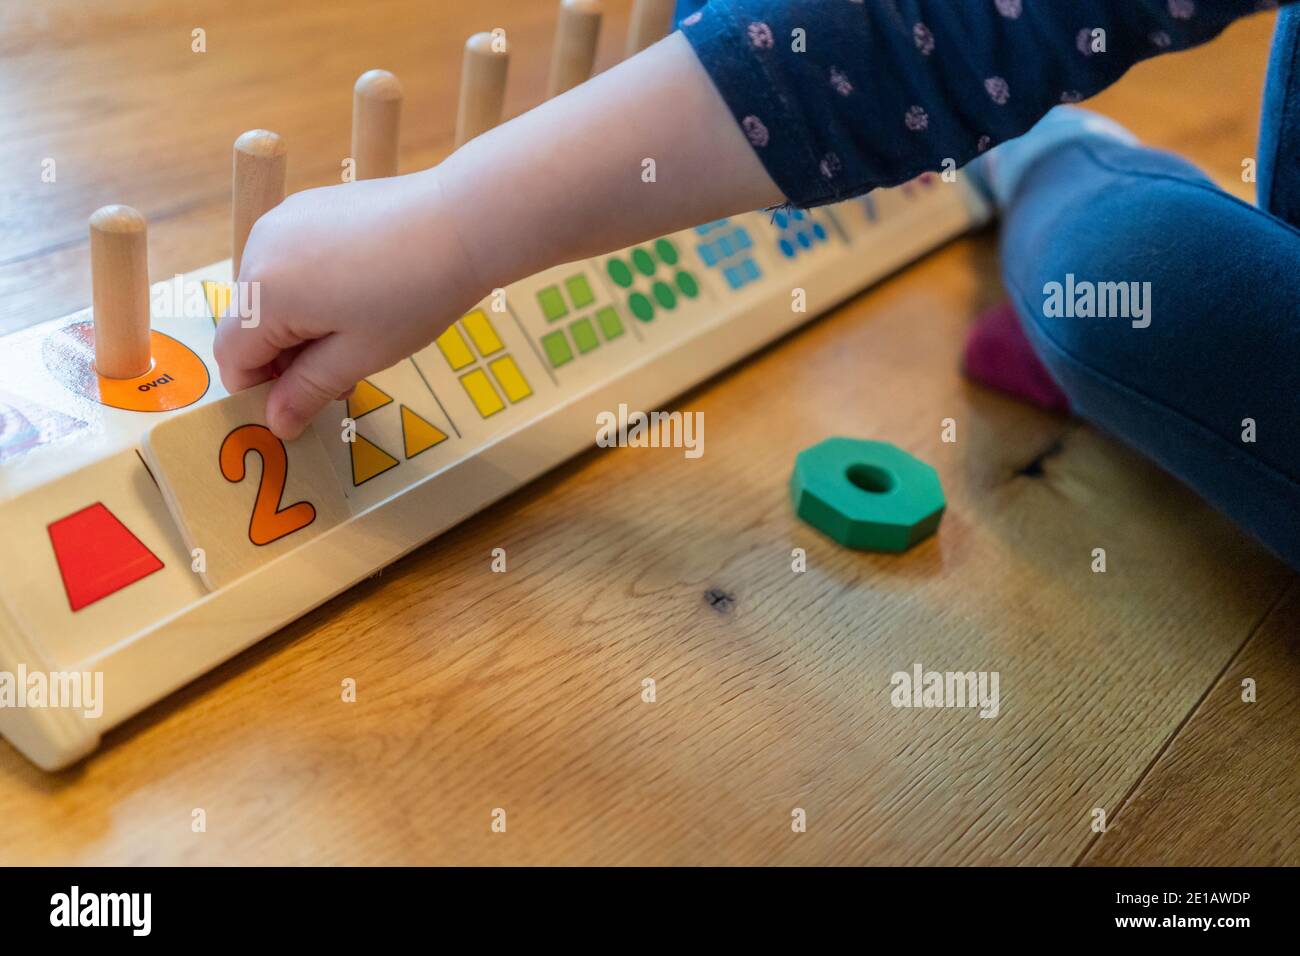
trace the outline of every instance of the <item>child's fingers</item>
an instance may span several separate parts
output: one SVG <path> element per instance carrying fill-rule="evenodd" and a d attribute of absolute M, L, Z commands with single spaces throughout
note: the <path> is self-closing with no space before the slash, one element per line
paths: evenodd
<path fill-rule="evenodd" d="M 282 439 L 291 440 L 299 436 L 304 429 L 325 406 L 351 390 L 369 370 L 356 365 L 357 347 L 342 336 L 333 334 L 303 346 L 292 362 L 282 373 L 272 388 L 267 401 L 267 422 L 272 431 Z"/>
<path fill-rule="evenodd" d="M 263 383 L 275 373 L 275 361 L 281 352 L 297 343 L 284 343 L 272 340 L 268 325 L 263 323 L 253 327 L 244 327 L 237 315 L 227 315 L 220 320 L 213 343 L 213 352 L 218 364 L 221 380 L 227 391 L 232 393 Z"/>

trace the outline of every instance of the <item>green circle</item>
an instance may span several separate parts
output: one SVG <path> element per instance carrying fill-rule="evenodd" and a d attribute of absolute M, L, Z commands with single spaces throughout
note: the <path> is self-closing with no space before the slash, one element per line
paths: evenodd
<path fill-rule="evenodd" d="M 650 322 L 654 317 L 654 308 L 652 302 L 643 294 L 638 292 L 632 294 L 628 300 L 628 304 L 631 311 L 636 318 L 643 322 Z"/>
<path fill-rule="evenodd" d="M 663 282 L 657 282 L 653 284 L 652 292 L 656 300 L 663 309 L 670 310 L 675 308 L 677 304 L 677 298 L 671 287 L 667 284 Z"/>
<path fill-rule="evenodd" d="M 625 288 L 630 287 L 633 282 L 633 276 L 630 269 L 621 259 L 615 258 L 611 258 L 607 264 L 607 271 L 611 279 L 619 286 Z"/>
<path fill-rule="evenodd" d="M 687 298 L 694 299 L 699 293 L 699 285 L 695 278 L 688 272 L 684 271 L 679 271 L 676 276 L 676 283 L 678 288 Z"/>
<path fill-rule="evenodd" d="M 631 255 L 633 266 L 641 273 L 646 276 L 652 276 L 655 270 L 656 265 L 652 256 L 642 248 L 636 248 Z"/>
<path fill-rule="evenodd" d="M 655 250 L 660 259 L 665 265 L 670 266 L 676 265 L 679 258 L 678 253 L 673 243 L 669 239 L 661 238 L 655 242 Z"/>

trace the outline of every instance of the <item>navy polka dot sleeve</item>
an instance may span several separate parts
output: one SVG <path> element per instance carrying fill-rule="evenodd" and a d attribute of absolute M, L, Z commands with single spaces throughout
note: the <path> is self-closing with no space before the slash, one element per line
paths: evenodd
<path fill-rule="evenodd" d="M 1023 134 L 1056 103 L 1081 101 L 1110 85 L 1141 59 L 1207 42 L 1238 17 L 1279 5 L 1277 0 L 711 0 L 705 5 L 685 0 L 681 27 L 773 179 L 793 204 L 806 207 L 840 200 L 883 186 L 896 185 L 953 160 L 960 166 L 1001 141 Z"/>

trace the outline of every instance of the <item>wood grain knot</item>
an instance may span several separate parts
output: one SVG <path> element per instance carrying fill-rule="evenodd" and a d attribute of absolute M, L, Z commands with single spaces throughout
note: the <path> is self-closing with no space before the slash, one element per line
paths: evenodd
<path fill-rule="evenodd" d="M 736 596 L 719 588 L 709 588 L 704 595 L 705 601 L 717 612 L 725 614 L 733 610 L 737 602 Z"/>

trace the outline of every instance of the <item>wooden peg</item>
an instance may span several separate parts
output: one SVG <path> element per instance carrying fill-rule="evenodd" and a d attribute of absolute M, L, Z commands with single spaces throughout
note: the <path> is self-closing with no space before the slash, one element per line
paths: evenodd
<path fill-rule="evenodd" d="M 509 52 L 504 37 L 499 40 L 490 33 L 484 32 L 471 36 L 465 46 L 460 89 L 456 133 L 456 146 L 461 145 L 498 124 L 502 116 L 509 59 Z"/>
<path fill-rule="evenodd" d="M 151 368 L 150 331 L 150 303 L 147 256 L 147 224 L 144 216 L 132 207 L 121 205 L 107 205 L 93 213 L 89 221 L 92 274 L 96 372 L 108 379 L 130 379 L 144 375 Z"/>
<path fill-rule="evenodd" d="M 274 132 L 258 129 L 248 131 L 239 136 L 234 144 L 232 204 L 233 208 L 232 277 L 238 279 L 243 251 L 249 234 L 255 222 L 266 212 L 281 202 L 285 195 L 287 152 L 283 139 Z"/>
<path fill-rule="evenodd" d="M 354 87 L 352 138 L 351 154 L 355 164 L 355 179 L 360 180 L 397 176 L 401 112 L 403 96 L 402 87 L 396 76 L 387 71 L 375 69 L 361 74 Z"/>
<path fill-rule="evenodd" d="M 594 63 L 602 16 L 601 0 L 561 0 L 548 83 L 547 98 L 556 96 L 587 80 L 591 75 Z"/>
<path fill-rule="evenodd" d="M 671 31 L 675 0 L 635 0 L 631 14 L 626 55 L 630 57 L 665 37 Z"/>

